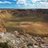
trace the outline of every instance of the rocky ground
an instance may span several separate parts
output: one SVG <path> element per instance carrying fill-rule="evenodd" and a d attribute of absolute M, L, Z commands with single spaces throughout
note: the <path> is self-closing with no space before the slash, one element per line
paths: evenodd
<path fill-rule="evenodd" d="M 29 35 L 31 34 L 20 32 L 16 31 L 12 33 L 6 32 L 7 33 L 1 32 L 0 33 L 0 48 L 48 48 L 48 37 L 44 37 Z"/>

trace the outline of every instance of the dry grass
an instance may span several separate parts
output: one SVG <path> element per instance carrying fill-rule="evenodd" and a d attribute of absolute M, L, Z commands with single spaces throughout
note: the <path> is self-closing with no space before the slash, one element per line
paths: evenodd
<path fill-rule="evenodd" d="M 26 30 L 24 31 L 31 34 L 35 34 L 38 35 L 36 34 L 41 35 L 46 35 L 44 36 L 48 35 L 48 23 L 43 23 L 39 22 L 35 23 L 31 22 L 27 22 L 25 23 L 25 22 L 16 27 L 22 28 L 20 29 Z"/>
<path fill-rule="evenodd" d="M 38 22 L 8 22 L 4 25 L 7 27 L 13 27 L 18 28 L 28 33 L 38 35 L 36 34 L 41 35 L 47 36 L 46 35 L 48 36 L 48 23 Z"/>
<path fill-rule="evenodd" d="M 11 19 L 12 17 L 12 15 L 10 13 L 6 12 L 2 13 L 0 13 L 0 18 L 3 19 Z"/>

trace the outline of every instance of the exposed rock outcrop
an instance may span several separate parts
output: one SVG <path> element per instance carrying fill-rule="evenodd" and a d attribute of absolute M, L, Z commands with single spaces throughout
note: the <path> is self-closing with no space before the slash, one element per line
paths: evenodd
<path fill-rule="evenodd" d="M 42 37 L 44 38 L 37 36 L 36 37 L 29 34 L 16 31 L 12 33 L 5 32 L 7 33 L 2 33 L 4 32 L 0 33 L 0 48 L 48 48 L 48 45 L 47 47 L 48 43 L 48 37 Z M 3 36 L 2 37 L 2 35 L 3 35 Z"/>

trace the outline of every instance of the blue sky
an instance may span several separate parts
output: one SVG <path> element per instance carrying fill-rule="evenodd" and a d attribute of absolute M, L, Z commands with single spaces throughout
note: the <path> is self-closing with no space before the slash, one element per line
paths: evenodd
<path fill-rule="evenodd" d="M 16 0 L 0 0 L 0 9 L 15 9 L 16 7 Z"/>
<path fill-rule="evenodd" d="M 48 9 L 48 4 L 47 0 L 0 0 L 0 10 L 2 7 L 2 9 L 6 8 L 4 9 L 44 9 L 42 8 L 47 9 Z"/>

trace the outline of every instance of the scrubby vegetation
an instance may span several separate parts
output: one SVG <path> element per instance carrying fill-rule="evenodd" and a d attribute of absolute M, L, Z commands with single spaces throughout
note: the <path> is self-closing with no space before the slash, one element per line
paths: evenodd
<path fill-rule="evenodd" d="M 20 48 L 18 47 L 23 48 L 32 48 L 33 46 L 33 48 L 37 47 L 38 48 L 43 48 L 41 47 L 45 48 L 44 47 L 46 48 L 46 44 L 48 44 L 48 12 L 47 14 L 48 10 L 44 11 L 45 10 L 0 10 L 0 36 L 3 36 L 1 37 L 3 38 L 0 37 L 0 48 Z M 7 40 L 9 40 L 9 45 L 7 41 Z M 5 40 L 7 42 L 4 42 Z M 1 42 L 2 40 L 3 42 Z M 47 12 L 46 13 L 46 11 L 47 11 Z M 3 33 L 3 34 L 2 35 L 2 33 Z M 43 38 L 42 39 L 42 37 L 43 37 Z"/>
<path fill-rule="evenodd" d="M 0 17 L 3 21 L 4 19 L 3 23 L 4 25 L 7 29 L 7 32 L 9 30 L 10 31 L 14 31 L 18 28 L 19 28 L 24 31 L 27 32 L 37 34 L 41 34 L 39 35 L 43 34 L 42 35 L 44 34 L 47 34 L 48 36 L 48 28 L 47 24 L 48 26 L 48 21 L 47 23 L 48 19 L 46 12 L 44 15 L 43 11 L 44 13 L 43 9 L 42 11 L 38 10 L 2 10 L 0 13 Z M 45 33 L 43 33 L 43 32 L 44 32 Z"/>
<path fill-rule="evenodd" d="M 10 48 L 10 47 L 7 42 L 3 42 L 5 43 L 0 43 L 0 48 Z"/>

